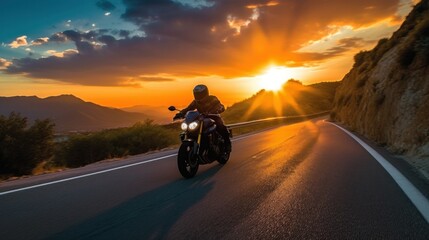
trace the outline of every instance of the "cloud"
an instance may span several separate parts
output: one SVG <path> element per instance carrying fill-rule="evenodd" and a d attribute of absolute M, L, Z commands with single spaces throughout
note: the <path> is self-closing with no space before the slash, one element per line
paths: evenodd
<path fill-rule="evenodd" d="M 329 49 L 328 52 L 330 54 L 340 54 L 348 51 L 352 49 L 364 46 L 367 42 L 364 39 L 360 38 L 352 37 L 354 38 L 348 38 L 340 39 L 338 42 L 337 46 L 334 47 Z"/>
<path fill-rule="evenodd" d="M 215 3 L 211 1 L 203 0 L 173 0 L 171 1 L 176 2 L 188 7 L 197 8 L 212 7 Z"/>
<path fill-rule="evenodd" d="M 352 51 L 356 52 L 356 51 L 369 44 L 373 44 L 377 41 L 370 40 L 366 40 L 362 38 L 356 37 L 352 37 L 348 38 L 344 38 L 337 40 L 334 46 L 329 48 L 318 51 L 297 51 L 292 54 L 294 61 L 288 62 L 284 65 L 291 67 L 308 66 L 314 66 L 319 64 L 319 63 L 329 59 L 341 56 Z"/>
<path fill-rule="evenodd" d="M 50 41 L 55 42 L 63 43 L 64 42 L 68 41 L 68 39 L 66 35 L 61 32 L 60 33 L 56 33 L 50 37 Z"/>
<path fill-rule="evenodd" d="M 61 58 L 69 56 L 76 54 L 80 53 L 79 52 L 78 50 L 74 49 L 67 49 L 67 50 L 60 52 L 55 51 L 57 50 L 47 50 L 46 53 L 53 56 Z"/>
<path fill-rule="evenodd" d="M 28 44 L 27 40 L 27 36 L 24 35 L 24 36 L 19 37 L 11 43 L 7 45 L 10 46 L 12 48 L 18 48 L 22 46 L 27 46 Z"/>
<path fill-rule="evenodd" d="M 105 0 L 100 0 L 96 2 L 96 6 L 100 8 L 105 11 L 112 11 L 117 8 L 116 7 L 116 6 L 109 1 Z"/>
<path fill-rule="evenodd" d="M 41 45 L 47 43 L 48 43 L 49 39 L 48 37 L 43 37 L 45 38 L 39 38 L 31 42 L 31 45 L 35 46 L 36 45 Z"/>
<path fill-rule="evenodd" d="M 145 82 L 166 82 L 175 81 L 175 79 L 170 77 L 166 77 L 152 76 L 139 76 L 136 80 L 142 81 Z"/>
<path fill-rule="evenodd" d="M 5 59 L 1 58 L 0 59 L 0 69 L 4 69 L 11 65 L 12 63 L 9 61 Z"/>
<path fill-rule="evenodd" d="M 134 23 L 145 36 L 131 36 L 129 31 L 120 31 L 119 35 L 104 31 L 81 32 L 76 30 L 69 30 L 52 35 L 49 41 L 62 42 L 72 42 L 76 45 L 77 54 L 65 55 L 61 58 L 53 56 L 39 59 L 24 58 L 15 60 L 4 72 L 11 74 L 24 74 L 29 77 L 49 79 L 86 85 L 122 85 L 132 79 L 137 79 L 141 76 L 154 75 L 165 72 L 175 77 L 210 76 L 215 75 L 230 78 L 256 75 L 269 64 L 287 65 L 288 64 L 303 65 L 325 60 L 345 53 L 349 49 L 360 47 L 365 39 L 352 38 L 339 40 L 337 45 L 320 52 L 296 52 L 304 45 L 311 41 L 317 41 L 339 30 L 331 26 L 349 26 L 354 29 L 362 28 L 391 17 L 395 14 L 400 0 L 375 0 L 345 1 L 341 0 L 309 1 L 294 0 L 284 1 L 254 0 L 224 0 L 198 1 L 199 5 L 191 5 L 193 1 L 177 0 L 156 0 L 146 1 L 124 0 L 126 11 L 121 16 L 123 20 Z"/>

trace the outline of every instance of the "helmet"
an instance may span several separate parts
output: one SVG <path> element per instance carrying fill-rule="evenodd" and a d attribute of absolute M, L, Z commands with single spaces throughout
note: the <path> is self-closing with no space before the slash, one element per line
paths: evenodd
<path fill-rule="evenodd" d="M 201 101 L 202 100 L 208 96 L 209 96 L 209 92 L 207 86 L 201 84 L 196 86 L 195 86 L 193 90 L 194 99 L 197 101 Z"/>

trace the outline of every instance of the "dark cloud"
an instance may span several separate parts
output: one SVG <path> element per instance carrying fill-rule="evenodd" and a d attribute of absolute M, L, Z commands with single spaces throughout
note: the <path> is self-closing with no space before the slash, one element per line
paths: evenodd
<path fill-rule="evenodd" d="M 375 43 L 375 41 L 369 41 L 362 38 L 358 38 L 352 37 L 354 38 L 346 38 L 338 40 L 335 47 L 330 48 L 325 51 L 319 52 L 295 52 L 290 55 L 291 59 L 295 59 L 285 65 L 291 67 L 306 66 L 311 66 L 313 61 L 314 64 L 334 57 L 340 56 L 352 50 L 355 50 L 368 45 L 369 44 Z"/>
<path fill-rule="evenodd" d="M 355 27 L 365 26 L 394 15 L 398 6 L 399 0 L 373 0 L 345 1 L 341 0 L 311 1 L 293 0 L 283 1 L 261 0 L 212 0 L 213 5 L 203 5 L 195 6 L 167 0 L 123 0 L 126 10 L 122 18 L 135 24 L 145 33 L 145 37 L 130 37 L 130 32 L 122 31 L 116 37 L 104 32 L 81 32 L 70 30 L 51 36 L 50 41 L 73 41 L 79 53 L 60 58 L 56 57 L 37 59 L 24 58 L 15 60 L 5 71 L 11 74 L 24 74 L 30 77 L 51 79 L 88 85 L 120 85 L 137 79 L 143 75 L 155 75 L 161 73 L 167 73 L 178 77 L 219 75 L 225 77 L 250 76 L 255 74 L 272 62 L 279 64 L 296 63 L 305 63 L 324 60 L 343 53 L 362 44 L 362 39 L 343 39 L 333 48 L 324 53 L 295 53 L 301 46 L 311 40 L 317 40 L 333 32 L 329 26 L 340 26 L 349 25 Z"/>
<path fill-rule="evenodd" d="M 32 45 L 41 45 L 47 43 L 49 40 L 49 38 L 39 38 L 37 39 L 33 41 L 32 40 Z"/>
<path fill-rule="evenodd" d="M 100 0 L 96 2 L 96 6 L 100 8 L 105 11 L 112 11 L 116 9 L 116 6 L 109 1 L 105 0 Z"/>
<path fill-rule="evenodd" d="M 341 54 L 350 50 L 353 49 L 364 46 L 368 44 L 368 42 L 361 38 L 346 38 L 338 41 L 337 46 L 334 47 L 329 49 L 328 50 L 326 54 L 329 55 L 333 55 L 333 56 Z"/>
<path fill-rule="evenodd" d="M 131 32 L 126 30 L 120 30 L 119 33 L 120 38 L 121 37 L 128 38 L 130 36 Z"/>
<path fill-rule="evenodd" d="M 94 31 L 84 32 L 80 32 L 73 30 L 67 30 L 61 33 L 68 39 L 75 42 L 79 42 L 83 40 L 92 40 L 97 37 L 98 33 Z"/>
<path fill-rule="evenodd" d="M 175 81 L 175 79 L 174 78 L 160 77 L 149 77 L 143 76 L 145 77 L 138 77 L 138 79 L 136 80 L 147 82 L 166 82 Z"/>
<path fill-rule="evenodd" d="M 68 41 L 66 34 L 65 36 L 62 32 L 60 33 L 56 33 L 49 38 L 50 41 L 55 42 L 64 42 Z"/>
<path fill-rule="evenodd" d="M 97 40 L 102 43 L 109 45 L 111 45 L 115 43 L 117 41 L 116 38 L 110 35 L 103 35 L 99 37 L 98 36 Z"/>

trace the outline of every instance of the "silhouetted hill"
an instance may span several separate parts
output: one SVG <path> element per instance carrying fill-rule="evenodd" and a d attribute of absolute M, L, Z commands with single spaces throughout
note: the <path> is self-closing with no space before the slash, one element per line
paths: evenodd
<path fill-rule="evenodd" d="M 11 111 L 18 113 L 32 121 L 36 119 L 43 119 L 50 118 L 56 125 L 55 130 L 59 132 L 70 131 L 90 131 L 111 128 L 130 126 L 139 121 L 143 121 L 147 118 L 145 114 L 127 112 L 117 109 L 105 107 L 90 102 L 86 102 L 72 95 L 61 95 L 44 98 L 39 98 L 35 96 L 0 97 L 0 115 L 9 115 Z"/>
<path fill-rule="evenodd" d="M 127 112 L 144 113 L 147 117 L 148 118 L 154 120 L 154 122 L 160 124 L 164 124 L 171 123 L 172 121 L 172 114 L 168 111 L 168 107 L 166 106 L 157 106 L 139 105 L 123 108 L 120 109 Z"/>
<path fill-rule="evenodd" d="M 379 143 L 387 145 L 390 150 L 411 157 L 411 162 L 429 173 L 429 0 L 422 0 L 407 17 L 400 29 L 395 32 L 390 39 L 382 39 L 373 50 L 361 52 L 355 56 L 355 64 L 348 74 L 344 77 L 343 82 L 336 93 L 334 109 L 332 113 L 332 118 L 345 124 L 354 130 Z"/>
<path fill-rule="evenodd" d="M 294 80 L 289 80 L 283 87 L 281 91 L 275 92 L 262 90 L 253 96 L 245 100 L 232 105 L 222 115 L 227 123 L 251 120 L 256 119 L 279 116 L 287 116 L 312 114 L 331 110 L 336 88 L 339 86 L 340 82 L 326 82 L 305 86 L 301 82 Z"/>

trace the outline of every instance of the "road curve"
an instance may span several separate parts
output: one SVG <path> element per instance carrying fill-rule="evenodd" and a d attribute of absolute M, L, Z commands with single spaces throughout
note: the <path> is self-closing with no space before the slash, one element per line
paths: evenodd
<path fill-rule="evenodd" d="M 234 142 L 230 161 L 224 166 L 215 163 L 201 167 L 195 178 L 188 180 L 182 179 L 177 169 L 175 150 L 131 157 L 122 161 L 109 161 L 59 173 L 34 177 L 0 184 L 0 223 L 1 239 L 232 239 L 429 239 L 429 225 L 390 176 L 359 144 L 338 128 L 318 119 L 281 127 L 256 134 L 237 138 Z"/>

